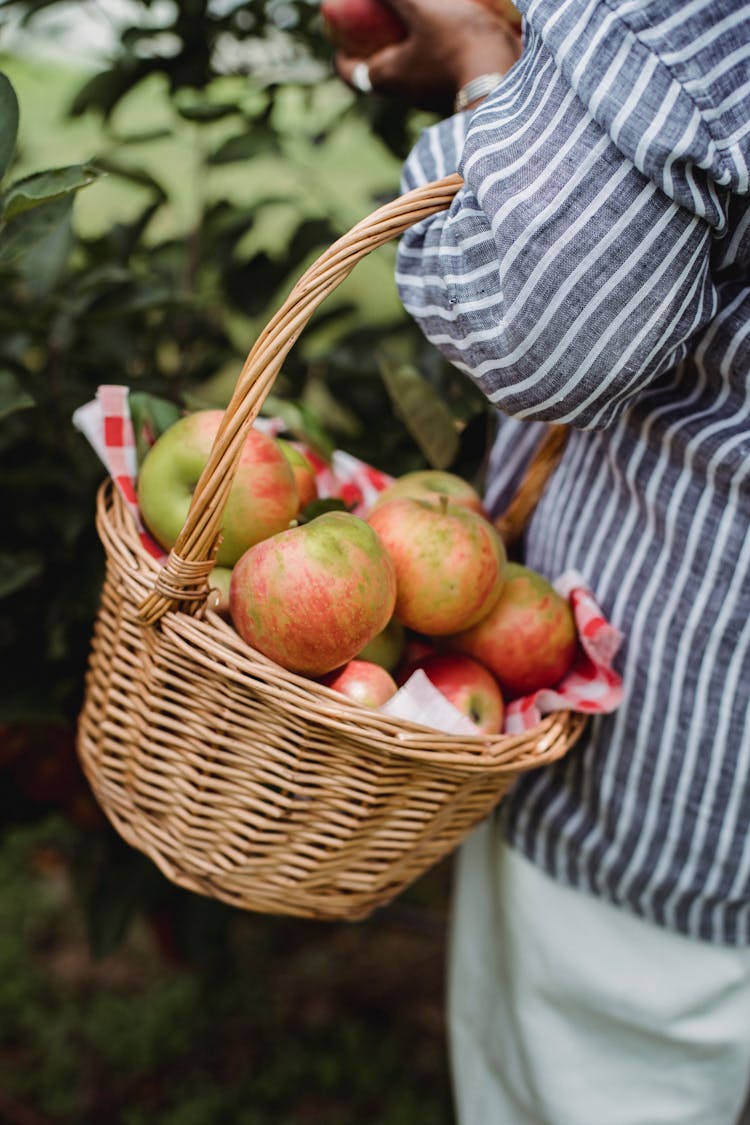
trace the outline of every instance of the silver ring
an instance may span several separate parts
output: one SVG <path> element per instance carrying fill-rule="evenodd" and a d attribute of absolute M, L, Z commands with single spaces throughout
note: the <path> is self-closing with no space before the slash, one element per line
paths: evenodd
<path fill-rule="evenodd" d="M 350 81 L 352 86 L 360 92 L 364 94 L 370 94 L 373 90 L 368 64 L 363 61 L 359 61 L 354 67 L 352 71 Z"/>

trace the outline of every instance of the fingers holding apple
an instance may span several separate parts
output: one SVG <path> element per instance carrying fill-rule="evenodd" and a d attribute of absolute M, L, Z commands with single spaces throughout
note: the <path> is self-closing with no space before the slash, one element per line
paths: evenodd
<path fill-rule="evenodd" d="M 333 20 L 338 25 L 331 34 L 337 47 L 336 65 L 341 78 L 354 85 L 357 65 L 366 60 L 371 83 L 376 91 L 398 96 L 414 106 L 433 111 L 451 113 L 456 92 L 472 79 L 487 73 L 503 74 L 520 58 L 521 46 L 517 26 L 506 17 L 507 5 L 500 9 L 490 0 L 387 0 L 324 0 L 325 10 L 329 12 L 328 27 Z"/>

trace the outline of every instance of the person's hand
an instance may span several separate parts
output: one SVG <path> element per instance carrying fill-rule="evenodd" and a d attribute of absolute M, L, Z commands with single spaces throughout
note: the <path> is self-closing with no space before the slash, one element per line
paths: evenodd
<path fill-rule="evenodd" d="M 521 41 L 518 29 L 476 0 L 386 0 L 406 27 L 406 36 L 396 43 L 383 48 L 365 60 L 338 53 L 335 59 L 336 71 L 344 81 L 354 86 L 355 68 L 365 62 L 373 91 L 397 96 L 416 107 L 442 113 L 451 112 L 456 93 L 472 79 L 487 73 L 505 73 L 521 55 Z"/>

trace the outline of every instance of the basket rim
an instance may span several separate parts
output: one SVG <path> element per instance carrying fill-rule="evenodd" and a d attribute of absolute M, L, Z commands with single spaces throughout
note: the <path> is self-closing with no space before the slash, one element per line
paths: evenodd
<path fill-rule="evenodd" d="M 240 684 L 251 678 L 255 687 L 264 683 L 270 699 L 284 689 L 309 707 L 314 703 L 316 715 L 359 740 L 377 743 L 383 751 L 403 759 L 442 769 L 449 766 L 458 772 L 512 775 L 547 764 L 562 756 L 581 734 L 588 716 L 572 711 L 555 712 L 543 718 L 540 724 L 520 734 L 446 734 L 419 723 L 390 716 L 357 704 L 315 680 L 285 669 L 251 647 L 205 600 L 192 606 L 193 612 L 173 606 L 157 623 L 140 622 L 143 629 L 161 630 L 190 658 L 222 674 Z M 137 607 L 162 565 L 144 547 L 134 518 L 111 477 L 106 477 L 98 489 L 96 527 L 109 560 L 117 566 L 119 579 Z M 209 637 L 215 650 L 212 656 L 203 650 Z"/>

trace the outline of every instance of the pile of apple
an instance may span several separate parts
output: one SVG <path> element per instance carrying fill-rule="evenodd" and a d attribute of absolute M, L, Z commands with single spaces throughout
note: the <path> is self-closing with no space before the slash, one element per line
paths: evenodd
<path fill-rule="evenodd" d="M 541 574 L 507 559 L 504 545 L 473 486 L 452 473 L 432 469 L 406 473 L 382 492 L 365 518 L 337 509 L 307 519 L 304 512 L 317 495 L 315 471 L 295 445 L 253 429 L 247 437 L 223 516 L 222 535 L 210 584 L 217 590 L 215 604 L 249 645 L 288 670 L 316 680 L 366 706 L 379 707 L 418 669 L 485 734 L 501 731 L 506 702 L 560 682 L 574 661 L 578 639 L 570 605 Z M 183 526 L 197 481 L 206 463 L 222 417 L 221 410 L 203 410 L 184 416 L 159 437 L 143 459 L 136 486 L 143 522 L 162 546 L 170 549 Z"/>

